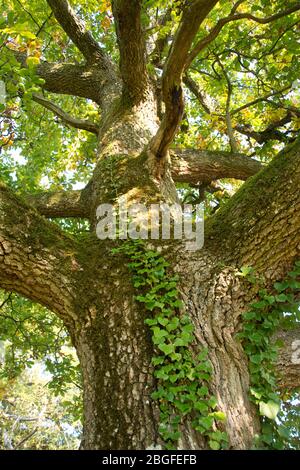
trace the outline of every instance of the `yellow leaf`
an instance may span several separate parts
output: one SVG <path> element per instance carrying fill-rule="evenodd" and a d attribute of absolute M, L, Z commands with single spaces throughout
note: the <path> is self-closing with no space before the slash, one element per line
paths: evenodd
<path fill-rule="evenodd" d="M 40 62 L 39 57 L 33 56 L 29 56 L 28 58 L 27 56 L 26 63 L 29 68 L 30 68 L 35 66 L 39 64 Z"/>

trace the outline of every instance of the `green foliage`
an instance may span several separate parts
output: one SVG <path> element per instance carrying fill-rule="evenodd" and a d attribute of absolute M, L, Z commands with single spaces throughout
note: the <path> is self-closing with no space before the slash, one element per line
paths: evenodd
<path fill-rule="evenodd" d="M 0 379 L 0 449 L 22 449 L 41 450 L 68 449 L 78 449 L 81 430 L 81 424 L 69 411 L 65 402 L 73 402 L 77 392 L 72 387 L 62 396 L 56 396 L 47 392 L 47 385 L 51 377 L 45 370 L 41 363 L 36 363 L 33 367 L 24 371 L 18 376 L 12 379 Z"/>
<path fill-rule="evenodd" d="M 189 316 L 183 313 L 183 306 L 177 286 L 179 277 L 168 274 L 169 263 L 156 250 L 148 249 L 142 240 L 132 240 L 124 242 L 119 248 L 114 249 L 113 253 L 123 253 L 130 259 L 128 266 L 133 276 L 133 285 L 141 293 L 135 297 L 151 315 L 145 321 L 151 331 L 155 355 L 152 360 L 157 386 L 156 391 L 152 394 L 152 398 L 158 401 L 160 410 L 160 422 L 159 433 L 167 449 L 173 449 L 181 435 L 180 426 L 189 418 L 193 428 L 207 438 L 210 448 L 215 450 L 226 448 L 227 440 L 226 433 L 219 431 L 216 426 L 216 422 L 225 421 L 225 414 L 217 410 L 217 400 L 209 393 L 209 383 L 211 379 L 212 370 L 206 349 L 197 352 L 195 338 L 193 332 L 194 328 Z"/>
<path fill-rule="evenodd" d="M 58 24 L 44 0 L 6 0 L 2 5 L 0 16 L 0 79 L 5 81 L 7 92 L 6 105 L 0 105 L 0 177 L 19 193 L 32 193 L 47 189 L 55 190 L 72 188 L 76 184 L 85 185 L 92 174 L 96 157 L 96 137 L 85 132 L 71 129 L 54 118 L 52 114 L 31 100 L 33 92 L 45 93 L 49 99 L 66 111 L 83 119 L 99 122 L 99 111 L 95 104 L 82 98 L 46 93 L 43 89 L 43 81 L 37 75 L 37 65 L 42 61 L 57 63 L 83 63 L 83 57 Z M 279 121 L 291 110 L 291 122 L 281 127 L 283 140 L 280 144 L 273 140 L 262 143 L 236 133 L 237 143 L 240 151 L 257 157 L 264 162 L 270 160 L 285 140 L 299 134 L 299 81 L 300 63 L 297 57 L 299 24 L 297 12 L 265 25 L 246 20 L 228 23 L 213 42 L 196 57 L 189 72 L 209 109 L 204 107 L 186 87 L 186 113 L 184 123 L 174 145 L 204 149 L 230 150 L 225 120 L 228 85 L 220 63 L 232 83 L 230 106 L 233 127 L 241 125 L 260 131 Z M 211 448 L 218 448 L 224 437 L 217 431 L 212 431 L 211 418 L 222 417 L 208 404 L 209 396 L 204 387 L 199 401 L 194 399 L 197 390 L 198 374 L 206 388 L 211 374 L 208 361 L 203 356 L 200 360 L 193 348 L 193 335 L 190 322 L 180 311 L 181 306 L 177 289 L 177 278 L 166 277 L 167 267 L 159 256 L 153 256 L 133 261 L 132 268 L 136 286 L 141 292 L 138 299 L 152 315 L 149 319 L 156 353 L 155 373 L 160 387 L 164 391 L 176 386 L 176 390 L 160 398 L 162 418 L 166 431 L 176 435 L 179 423 L 172 425 L 172 419 L 185 418 L 196 410 L 202 420 L 201 424 L 196 424 L 210 440 Z M 44 310 L 14 296 L 12 304 L 6 303 L 0 312 L 1 318 L 0 339 L 11 341 L 2 373 L 3 380 L 13 380 L 37 360 L 45 361 L 52 375 L 51 386 L 58 393 L 64 393 L 67 383 L 78 382 L 78 368 L 71 358 L 62 354 L 61 349 L 69 341 L 59 321 L 54 319 Z M 287 288 L 264 294 L 246 315 L 243 342 L 251 357 L 250 364 L 256 392 L 263 395 L 252 400 L 262 402 L 261 411 L 272 417 L 276 414 L 278 399 L 272 394 L 274 378 L 267 365 L 275 358 L 276 348 L 270 345 L 270 338 L 276 327 L 289 317 L 282 312 L 291 301 L 292 282 L 298 282 L 291 277 Z M 169 53 L 169 47 L 177 29 L 183 4 L 183 0 L 144 0 L 142 4 L 142 24 L 146 39 L 149 60 L 148 70 L 153 80 L 161 78 L 161 67 Z M 73 0 L 71 4 L 104 50 L 118 63 L 119 57 L 110 0 Z M 275 14 L 295 3 L 282 0 L 255 0 L 241 3 L 238 11 L 262 17 Z M 206 37 L 220 19 L 231 13 L 232 2 L 220 1 L 201 25 L 195 43 Z M 211 213 L 229 196 L 225 192 L 220 195 L 214 193 L 208 195 L 207 214 Z M 82 222 L 61 220 L 60 226 L 78 236 L 86 229 Z M 153 47 L 157 38 L 167 38 L 158 66 L 154 64 Z M 187 202 L 199 202 L 202 196 L 198 188 L 185 187 L 182 191 Z M 20 64 L 15 57 L 15 52 L 27 55 L 26 64 Z M 285 88 L 284 91 L 264 100 L 262 96 Z M 250 280 L 255 274 L 244 270 L 241 275 Z M 170 8 L 171 14 L 163 26 L 161 20 Z M 273 426 L 274 420 L 265 417 L 266 426 Z M 227 185 L 234 189 L 239 185 L 231 180 Z M 238 111 L 233 111 L 250 102 L 255 103 Z M 265 429 L 265 440 L 270 440 L 270 435 Z M 285 410 L 285 416 L 294 414 Z"/>
<path fill-rule="evenodd" d="M 52 114 L 31 100 L 32 92 L 43 92 L 43 81 L 36 75 L 36 67 L 40 61 L 74 63 L 83 63 L 83 57 L 56 21 L 45 1 L 39 0 L 7 0 L 0 14 L 0 41 L 1 45 L 0 78 L 5 81 L 7 90 L 7 106 L 1 105 L 0 146 L 6 162 L 3 169 L 0 165 L 1 177 L 21 191 L 35 191 L 47 188 L 55 190 L 71 187 L 75 182 L 87 183 L 95 163 L 96 137 L 85 132 L 68 128 L 52 118 Z M 187 97 L 185 125 L 179 133 L 175 145 L 205 149 L 229 150 L 227 131 L 224 118 L 228 92 L 226 79 L 216 58 L 223 64 L 232 84 L 231 111 L 236 109 L 269 93 L 290 86 L 287 90 L 267 100 L 262 100 L 232 115 L 233 127 L 240 125 L 250 126 L 256 131 L 263 130 L 286 115 L 287 109 L 299 107 L 299 62 L 296 55 L 299 50 L 297 12 L 265 25 L 245 19 L 228 23 L 213 42 L 196 57 L 189 72 L 204 97 L 204 101 L 210 109 L 209 113 L 188 89 L 185 90 Z M 147 0 L 142 3 L 142 22 L 149 54 L 148 70 L 154 79 L 159 79 L 162 69 L 154 64 L 153 49 L 156 39 L 168 38 L 159 62 L 163 64 L 168 55 L 171 39 L 175 34 L 184 2 L 167 0 Z M 78 15 L 85 20 L 88 29 L 117 64 L 119 57 L 110 0 L 87 0 L 83 2 L 74 0 L 72 5 Z M 99 119 L 97 107 L 92 103 L 80 98 L 48 93 L 47 97 L 68 112 L 95 121 Z M 251 154 L 255 152 L 264 162 L 272 158 L 279 144 L 273 140 L 258 144 L 254 139 L 235 133 L 240 152 Z M 285 10 L 291 2 L 258 0 L 254 2 L 243 2 L 237 11 L 263 17 Z M 195 42 L 206 37 L 220 19 L 230 14 L 232 3 L 224 1 L 217 4 L 200 27 Z M 299 130 L 299 113 L 295 112 L 290 123 L 280 129 L 287 138 L 295 136 Z M 27 63 L 24 67 L 15 58 L 15 52 L 27 54 Z M 167 11 L 171 11 L 167 21 L 162 24 L 160 20 L 166 15 Z"/>
<path fill-rule="evenodd" d="M 232 85 L 230 108 L 233 127 L 245 126 L 249 130 L 261 132 L 284 117 L 288 108 L 294 106 L 299 106 L 299 62 L 297 58 L 299 53 L 299 41 L 296 46 L 298 25 L 297 12 L 269 24 L 262 25 L 245 20 L 228 23 L 216 39 L 197 56 L 189 73 L 202 93 L 204 102 L 207 106 L 197 107 L 193 94 L 186 88 L 190 99 L 187 104 L 186 115 L 189 125 L 189 131 L 178 135 L 177 145 L 216 150 L 229 148 L 225 118 L 228 93 L 228 84 L 224 73 L 224 69 Z M 235 132 L 235 136 L 240 152 L 254 154 L 265 162 L 270 160 L 278 149 L 278 145 L 282 146 L 290 138 L 295 138 L 299 130 L 299 118 L 294 115 L 289 126 L 281 126 L 282 138 L 280 145 L 274 139 L 258 142 L 254 138 Z M 256 1 L 254 2 L 244 2 L 237 11 L 261 17 L 265 17 L 288 8 L 287 2 L 280 1 L 270 2 Z M 219 2 L 199 29 L 198 40 L 204 39 L 220 19 L 230 14 L 231 2 Z M 256 100 L 273 91 L 280 90 L 286 86 L 290 88 L 269 99 Z M 246 105 L 252 102 L 251 106 Z"/>
<path fill-rule="evenodd" d="M 283 281 L 275 283 L 271 292 L 265 288 L 263 279 L 258 279 L 252 267 L 243 267 L 238 275 L 244 277 L 259 289 L 257 300 L 250 305 L 250 310 L 243 314 L 243 328 L 238 336 L 249 359 L 249 368 L 251 380 L 251 399 L 258 407 L 262 423 L 262 434 L 257 439 L 256 446 L 263 448 L 272 448 L 276 449 L 295 448 L 295 440 L 290 442 L 285 419 L 284 407 L 282 407 L 282 395 L 277 386 L 277 379 L 274 366 L 276 360 L 280 342 L 273 339 L 274 333 L 280 328 L 293 328 L 300 320 L 299 302 L 300 282 L 300 262 L 297 261 L 293 269 Z M 294 398 L 288 395 L 289 401 Z"/>
<path fill-rule="evenodd" d="M 7 413 L 11 413 L 11 401 L 17 402 L 20 415 L 30 413 L 30 407 L 36 408 L 40 405 L 34 402 L 33 387 L 27 388 L 23 383 L 23 378 L 27 376 L 39 365 L 42 371 L 41 376 L 34 385 L 44 394 L 44 405 L 52 407 L 57 403 L 57 421 L 58 415 L 70 426 L 76 427 L 78 435 L 82 415 L 81 374 L 77 357 L 74 350 L 71 346 L 70 338 L 60 319 L 46 309 L 14 294 L 5 294 L 0 291 L 0 347 L 0 404 L 0 408 Z M 40 384 L 40 378 L 43 382 L 43 388 Z M 18 395 L 21 390 L 22 398 Z M 10 426 L 8 421 L 6 428 Z M 26 392 L 28 396 L 26 401 Z"/>

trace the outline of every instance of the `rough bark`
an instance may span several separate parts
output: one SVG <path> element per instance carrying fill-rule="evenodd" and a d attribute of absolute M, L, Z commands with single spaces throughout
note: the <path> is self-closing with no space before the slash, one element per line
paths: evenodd
<path fill-rule="evenodd" d="M 175 135 L 183 114 L 184 106 L 184 100 L 182 86 L 182 79 L 189 51 L 193 41 L 202 22 L 213 8 L 219 0 L 196 0 L 184 7 L 180 24 L 177 31 L 167 60 L 164 66 L 162 81 L 162 90 L 163 100 L 165 104 L 165 114 L 158 131 L 151 145 L 151 149 L 158 159 L 164 158 L 171 143 Z"/>
<path fill-rule="evenodd" d="M 126 268 L 126 260 L 112 255 L 110 250 L 112 243 L 101 243 L 93 235 L 79 245 L 63 235 L 17 199 L 6 188 L 1 187 L 1 247 L 0 284 L 5 289 L 12 289 L 47 306 L 61 316 L 68 327 L 81 362 L 84 384 L 84 432 L 82 449 L 141 449 L 160 443 L 157 432 L 159 420 L 157 406 L 149 397 L 154 386 L 151 366 L 152 350 L 149 334 L 144 324 L 145 312 L 136 304 L 130 277 Z M 241 325 L 241 314 L 247 307 L 249 297 L 236 275 L 236 268 L 246 262 L 254 264 L 271 278 L 281 277 L 299 254 L 299 197 L 296 186 L 299 181 L 298 148 L 296 144 L 284 154 L 279 155 L 269 167 L 264 169 L 247 184 L 232 200 L 229 207 L 217 214 L 209 226 L 208 237 L 204 249 L 192 253 L 186 250 L 183 243 L 169 243 L 162 248 L 174 271 L 179 274 L 181 295 L 187 312 L 194 323 L 198 344 L 208 347 L 213 369 L 212 393 L 216 394 L 220 409 L 227 414 L 226 428 L 232 449 L 250 448 L 254 434 L 259 431 L 259 418 L 249 399 L 249 381 L 247 359 L 235 335 Z M 134 152 L 111 160 L 109 169 L 121 174 L 119 193 L 109 196 L 114 202 L 121 194 L 132 194 L 135 201 L 162 197 L 161 186 L 150 171 L 149 152 L 140 156 Z M 183 428 L 179 448 L 204 449 L 207 445 L 200 436 L 193 433 L 187 423 Z M 287 371 L 285 384 L 299 385 L 298 369 L 288 363 L 288 356 L 281 356 L 279 366 Z M 105 196 L 95 181 L 90 187 L 95 203 Z M 272 253 L 265 236 L 265 230 L 272 234 Z M 281 222 L 290 220 L 294 223 L 285 230 Z M 146 181 L 141 180 L 141 170 Z M 229 230 L 233 240 L 230 244 Z"/>
<path fill-rule="evenodd" d="M 299 387 L 300 367 L 300 329 L 299 327 L 292 330 L 285 330 L 279 331 L 275 334 L 274 339 L 278 340 L 283 344 L 279 351 L 276 367 L 279 386 L 284 390 L 293 391 Z"/>
<path fill-rule="evenodd" d="M 150 399 L 151 390 L 153 390 L 153 379 L 150 359 L 152 354 L 150 338 L 143 321 L 146 316 L 135 303 L 131 281 L 126 268 L 125 262 L 113 257 L 108 248 L 99 250 L 99 244 L 92 244 L 87 252 L 82 279 L 79 289 L 83 302 L 80 308 L 84 310 L 83 320 L 80 329 L 76 333 L 76 347 L 83 371 L 84 391 L 84 429 L 81 447 L 85 449 L 138 449 L 145 448 L 156 441 L 157 429 L 157 421 L 153 415 L 153 404 Z"/>
<path fill-rule="evenodd" d="M 244 180 L 255 174 L 263 168 L 259 162 L 241 154 L 234 154 L 226 152 L 208 151 L 203 151 L 192 149 L 172 149 L 170 153 L 171 159 L 169 172 L 175 182 L 192 184 L 209 183 L 214 180 L 229 177 Z M 91 211 L 90 208 L 92 196 L 92 184 L 87 185 L 85 189 L 81 190 L 62 191 L 37 193 L 33 195 L 25 195 L 26 201 L 37 209 L 41 215 L 51 218 L 71 218 L 76 217 L 89 219 Z M 111 170 L 110 165 L 106 163 L 103 168 L 102 164 L 99 162 L 95 172 L 97 180 L 97 186 L 102 187 L 101 192 L 106 194 L 113 199 L 117 192 L 121 190 L 119 182 L 112 195 L 109 182 L 111 179 Z M 145 172 L 152 171 L 148 164 L 144 158 Z M 107 197 L 99 196 L 104 200 L 108 201 Z M 123 182 L 128 185 L 128 181 Z"/>
<path fill-rule="evenodd" d="M 162 89 L 166 110 L 163 120 L 159 121 L 155 92 L 145 84 L 144 44 L 140 24 L 140 1 L 131 1 L 132 17 L 122 20 L 127 3 L 120 0 L 113 2 L 121 60 L 120 75 L 107 65 L 108 58 L 86 31 L 65 0 L 57 2 L 47 0 L 59 22 L 87 61 L 84 65 L 41 63 L 37 68 L 38 75 L 45 79 L 45 89 L 53 92 L 70 94 L 92 99 L 102 107 L 103 114 L 98 136 L 98 161 L 91 180 L 85 191 L 33 196 L 27 201 L 48 217 L 88 217 L 93 231 L 83 242 L 76 242 L 18 198 L 1 183 L 0 190 L 0 286 L 7 290 L 13 290 L 46 306 L 62 318 L 70 333 L 81 363 L 84 387 L 84 428 L 82 449 L 142 449 L 161 443 L 158 436 L 159 411 L 150 396 L 154 385 L 151 363 L 153 352 L 149 332 L 144 324 L 145 312 L 136 302 L 130 276 L 126 267 L 127 259 L 111 255 L 112 242 L 101 242 L 95 237 L 96 211 L 98 204 L 108 202 L 116 204 L 125 194 L 130 203 L 176 202 L 176 193 L 172 173 L 176 180 L 198 183 L 228 176 L 243 179 L 260 172 L 247 181 L 240 191 L 207 224 L 207 235 L 204 249 L 194 252 L 186 251 L 184 242 L 161 243 L 162 252 L 169 259 L 171 268 L 180 276 L 180 290 L 185 309 L 194 324 L 198 346 L 207 346 L 214 373 L 211 388 L 227 418 L 225 425 L 232 449 L 250 449 L 255 432 L 259 432 L 259 417 L 249 399 L 249 379 L 247 359 L 236 336 L 241 326 L 241 314 L 251 299 L 236 275 L 236 270 L 247 263 L 271 279 L 281 279 L 299 255 L 300 240 L 299 161 L 299 141 L 278 156 L 262 172 L 260 164 L 243 155 L 173 150 L 169 160 L 168 151 L 183 112 L 182 78 L 189 61 L 189 53 L 200 24 L 217 2 L 198 0 L 187 2 L 163 72 Z M 292 364 L 290 355 L 292 333 L 281 332 L 287 347 L 281 353 L 278 362 L 283 386 L 295 387 L 300 385 L 299 367 Z M 204 449 L 209 446 L 202 437 L 192 432 L 189 423 L 184 423 L 179 449 Z M 24 65 L 26 57 L 17 54 Z M 130 80 L 137 65 L 137 76 Z"/>
<path fill-rule="evenodd" d="M 190 149 L 174 149 L 170 150 L 172 166 L 171 170 L 174 181 L 195 184 L 202 182 L 209 182 L 213 180 L 225 178 L 234 178 L 244 180 L 255 174 L 264 167 L 259 162 L 244 155 L 225 152 L 205 151 Z"/>
<path fill-rule="evenodd" d="M 33 195 L 26 195 L 25 199 L 27 203 L 35 208 L 42 215 L 49 218 L 89 218 L 89 193 L 88 187 L 84 190 L 75 190 L 65 191 L 49 192 L 37 193 Z"/>
<path fill-rule="evenodd" d="M 225 207 L 218 212 L 209 223 L 207 227 L 207 242 L 214 246 L 216 251 L 224 252 L 224 259 L 231 262 L 235 261 L 241 265 L 252 265 L 272 278 L 281 276 L 292 263 L 300 255 L 300 196 L 299 192 L 300 174 L 299 159 L 300 145 L 299 140 L 276 156 L 270 164 L 262 171 L 248 180 Z"/>
<path fill-rule="evenodd" d="M 65 95 L 79 96 L 83 98 L 87 98 L 92 100 L 102 106 L 104 97 L 103 86 L 108 84 L 108 80 L 103 75 L 96 66 L 83 64 L 52 63 L 44 61 L 41 61 L 37 68 L 37 74 L 45 81 L 43 88 L 48 91 Z M 21 63 L 23 67 L 27 67 L 26 62 L 27 55 L 19 52 L 14 52 L 16 59 Z"/>
<path fill-rule="evenodd" d="M 280 231 L 276 218 L 272 212 L 274 203 L 280 199 L 282 206 L 280 215 L 289 217 L 288 201 L 294 201 L 293 195 L 298 196 L 296 191 L 298 178 L 296 159 L 297 152 L 295 148 L 288 151 L 286 156 L 280 155 L 272 164 L 277 168 L 275 190 L 270 189 L 270 173 L 274 174 L 271 167 L 263 170 L 256 178 L 260 178 L 261 183 L 258 188 L 266 188 L 270 193 L 262 211 L 258 211 L 258 202 L 254 203 L 256 218 L 257 234 L 267 218 L 269 230 L 274 232 L 276 243 L 286 242 L 280 262 L 280 269 L 266 255 L 266 239 L 252 249 L 252 235 L 248 235 L 238 243 L 234 242 L 237 247 L 237 253 L 228 251 L 228 245 L 222 244 L 217 250 L 211 238 L 213 233 L 217 236 L 214 223 L 209 227 L 209 235 L 205 249 L 191 254 L 180 243 L 163 246 L 163 252 L 169 259 L 173 268 L 180 275 L 181 283 L 180 287 L 186 310 L 194 322 L 196 335 L 199 345 L 207 346 L 214 371 L 214 377 L 211 389 L 218 399 L 220 407 L 227 415 L 226 429 L 229 435 L 231 449 L 250 449 L 255 433 L 259 432 L 259 417 L 249 399 L 249 380 L 247 360 L 235 335 L 241 327 L 241 313 L 248 307 L 249 293 L 245 292 L 236 275 L 236 269 L 245 259 L 239 256 L 239 246 L 246 252 L 249 248 L 254 261 L 261 256 L 264 260 L 264 273 L 273 278 L 282 276 L 297 256 L 294 246 L 299 244 L 299 230 Z M 85 424 L 83 448 L 126 448 L 130 449 L 143 448 L 160 443 L 157 435 L 158 417 L 157 407 L 148 397 L 153 385 L 150 363 L 152 351 L 149 336 L 143 325 L 144 313 L 133 300 L 133 291 L 124 265 L 125 260 L 113 260 L 106 250 L 101 253 L 97 252 L 97 262 L 105 279 L 118 293 L 113 295 L 102 287 L 97 288 L 101 293 L 101 305 L 93 294 L 86 296 L 86 307 L 90 314 L 78 342 L 78 348 L 85 375 Z M 232 202 L 231 210 L 222 216 L 222 233 L 232 219 L 241 224 L 247 218 L 246 205 L 253 214 L 253 206 L 248 206 L 249 202 L 257 197 L 257 185 L 252 183 L 247 185 Z M 187 426 L 183 430 L 179 448 L 206 448 L 206 443 Z M 299 366 L 291 365 L 291 358 L 285 352 L 284 369 L 286 374 L 285 384 L 299 385 Z M 87 279 L 102 279 L 99 271 L 95 274 L 89 274 Z M 278 365 L 283 368 L 282 353 Z M 231 253 L 231 262 L 227 257 L 227 252 Z M 243 210 L 237 211 L 243 201 Z M 297 214 L 294 204 L 293 217 Z M 278 160 L 282 163 L 278 172 Z M 224 259 L 228 260 L 225 268 L 223 263 Z M 290 179 L 287 185 L 287 173 Z M 288 198 L 284 198 L 287 190 Z"/>
<path fill-rule="evenodd" d="M 74 11 L 67 0 L 46 0 L 58 22 L 73 42 L 82 53 L 87 62 L 96 62 L 99 68 L 104 70 L 105 74 L 113 65 L 110 59 L 100 46 L 94 39 L 89 31 L 86 30 L 82 21 L 76 16 Z"/>
<path fill-rule="evenodd" d="M 97 269 L 93 265 L 80 292 L 84 293 L 86 316 L 84 324 L 76 338 L 78 351 L 84 375 L 84 399 L 85 415 L 83 449 L 139 449 L 162 444 L 158 436 L 159 413 L 156 403 L 151 400 L 150 395 L 154 385 L 151 364 L 152 349 L 149 333 L 144 325 L 145 313 L 134 300 L 134 293 L 124 259 L 114 259 L 108 250 L 97 249 Z M 209 348 L 214 374 L 211 390 L 217 397 L 221 408 L 227 415 L 227 428 L 232 448 L 241 449 L 250 448 L 254 434 L 259 430 L 259 421 L 248 395 L 249 382 L 247 362 L 241 347 L 234 336 L 239 327 L 239 315 L 244 305 L 242 291 L 233 269 L 216 270 L 216 260 L 207 252 L 196 253 L 192 256 L 180 245 L 165 245 L 163 252 L 170 260 L 174 269 L 181 277 L 181 291 L 186 309 L 194 323 L 198 344 Z M 183 428 L 179 448 L 190 449 L 204 449 L 207 445 L 199 434 L 193 433 L 188 424 Z"/>
<path fill-rule="evenodd" d="M 72 306 L 75 295 L 75 279 L 78 266 L 75 255 L 77 248 L 77 244 L 56 226 L 47 221 L 13 194 L 7 187 L 0 182 L 0 283 L 2 288 L 16 292 L 44 305 L 62 317 L 68 327 L 74 323 L 75 319 Z"/>
<path fill-rule="evenodd" d="M 132 0 L 128 2 L 125 0 L 112 0 L 112 8 L 115 22 L 119 48 L 120 52 L 120 69 L 123 81 L 123 100 L 128 103 L 133 104 L 137 104 L 146 97 L 149 82 L 146 64 L 146 52 L 144 36 L 141 24 L 141 8 L 142 4 L 141 0 Z"/>

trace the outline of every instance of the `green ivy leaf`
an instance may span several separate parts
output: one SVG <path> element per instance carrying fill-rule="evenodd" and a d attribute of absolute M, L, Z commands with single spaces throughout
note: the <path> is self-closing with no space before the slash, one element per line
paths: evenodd
<path fill-rule="evenodd" d="M 212 450 L 219 450 L 221 448 L 220 443 L 214 440 L 209 440 L 209 445 Z"/>
<path fill-rule="evenodd" d="M 217 420 L 218 421 L 226 421 L 227 417 L 226 419 L 226 414 L 224 412 L 218 411 L 216 412 L 210 413 L 210 417 L 211 416 Z"/>
<path fill-rule="evenodd" d="M 172 344 L 159 344 L 158 347 L 165 355 L 169 355 L 173 353 L 174 351 L 174 345 Z"/>
<path fill-rule="evenodd" d="M 269 401 L 266 403 L 265 404 L 262 400 L 260 403 L 259 401 L 259 406 L 260 414 L 263 416 L 265 416 L 272 420 L 275 420 L 280 410 L 280 406 L 279 404 L 274 402 L 275 401 Z"/>

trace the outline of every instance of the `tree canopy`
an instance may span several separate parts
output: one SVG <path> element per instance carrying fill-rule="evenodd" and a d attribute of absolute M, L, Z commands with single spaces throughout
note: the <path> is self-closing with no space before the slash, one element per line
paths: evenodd
<path fill-rule="evenodd" d="M 186 99 L 184 118 L 179 132 L 173 145 L 198 149 L 234 151 L 258 157 L 265 163 L 282 144 L 294 140 L 299 129 L 299 63 L 298 59 L 299 3 L 274 1 L 236 2 L 221 1 L 210 11 L 193 39 L 183 75 Z M 1 79 L 5 81 L 7 90 L 6 108 L 2 104 L 1 145 L 1 176 L 19 191 L 34 192 L 45 188 L 55 190 L 71 188 L 74 184 L 87 183 L 95 163 L 96 138 L 93 130 L 101 120 L 101 113 L 95 103 L 101 99 L 93 95 L 96 91 L 93 86 L 88 89 L 73 90 L 72 73 L 84 73 L 86 53 L 69 31 L 75 26 L 70 23 L 64 30 L 59 23 L 63 10 L 52 12 L 50 1 L 6 1 L 1 13 Z M 130 3 L 141 9 L 141 33 L 145 41 L 147 55 L 145 66 L 152 80 L 159 80 L 166 66 L 172 42 L 181 17 L 184 2 L 146 1 Z M 101 49 L 117 65 L 120 56 L 111 5 L 108 1 L 93 2 L 71 2 L 74 8 Z M 69 89 L 55 79 L 55 70 L 66 70 Z M 71 119 L 91 122 L 88 130 L 74 130 L 74 126 L 86 128 L 87 123 L 74 123 Z M 178 52 L 174 51 L 174 60 L 177 68 Z"/>

